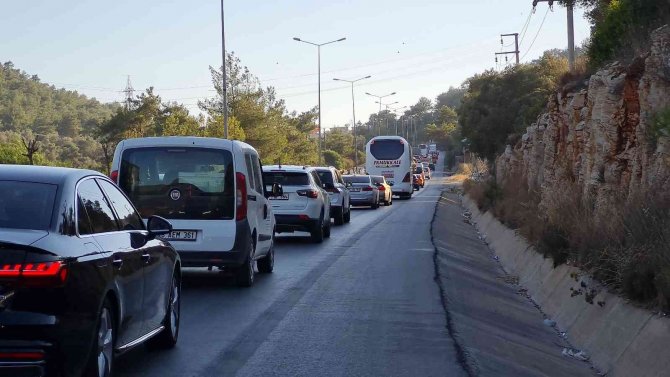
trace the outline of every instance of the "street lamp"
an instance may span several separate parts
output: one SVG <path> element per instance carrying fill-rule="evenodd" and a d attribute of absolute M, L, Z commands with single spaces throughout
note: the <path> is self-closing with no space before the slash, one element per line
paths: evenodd
<path fill-rule="evenodd" d="M 352 106 L 352 114 L 353 118 L 352 129 L 354 140 L 354 157 L 355 167 L 358 168 L 358 153 L 357 142 L 356 129 L 355 112 L 354 89 L 354 83 L 371 77 L 369 74 L 368 76 L 353 80 L 340 79 L 336 78 L 332 79 L 335 81 L 340 81 L 347 82 L 351 84 Z"/>
<path fill-rule="evenodd" d="M 224 138 L 228 140 L 228 120 L 227 97 L 227 83 L 225 42 L 224 14 L 224 0 L 221 0 L 221 21 L 222 43 L 222 101 L 224 120 Z"/>
<path fill-rule="evenodd" d="M 319 111 L 318 116 L 318 138 L 319 136 L 318 148 L 319 157 L 318 159 L 320 165 L 322 160 L 321 137 L 321 95 L 320 64 L 320 52 L 321 46 L 334 43 L 339 42 L 346 40 L 344 37 L 337 40 L 332 41 L 319 44 L 303 40 L 297 37 L 294 37 L 293 40 L 300 42 L 306 43 L 317 47 L 318 55 L 318 107 Z"/>
<path fill-rule="evenodd" d="M 393 92 L 389 94 L 387 94 L 382 96 L 376 95 L 366 92 L 365 94 L 370 96 L 378 98 L 378 101 L 375 102 L 378 102 L 380 104 L 379 108 L 378 117 L 379 119 L 379 113 L 381 113 L 381 106 L 382 106 L 381 102 L 382 98 L 383 98 L 397 94 L 395 93 L 397 92 Z M 380 132 L 381 130 L 381 124 L 378 118 L 378 125 Z"/>
<path fill-rule="evenodd" d="M 385 106 L 385 108 L 388 114 L 389 106 L 400 103 L 397 101 L 391 103 L 385 104 L 381 103 L 381 101 L 376 101 L 376 103 L 379 103 L 381 108 L 381 105 Z M 388 115 L 387 113 L 385 117 L 386 123 L 386 129 L 387 133 L 389 131 L 388 122 Z M 381 130 L 380 131 L 381 133 Z"/>
<path fill-rule="evenodd" d="M 403 106 L 398 108 L 392 109 L 390 110 L 393 111 L 395 115 L 397 115 L 397 111 L 400 110 L 407 108 L 409 106 Z M 399 119 L 395 118 L 395 134 L 398 135 L 398 120 Z"/>

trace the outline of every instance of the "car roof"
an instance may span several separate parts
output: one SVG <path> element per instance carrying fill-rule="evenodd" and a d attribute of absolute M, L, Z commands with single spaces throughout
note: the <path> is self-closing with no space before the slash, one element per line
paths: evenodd
<path fill-rule="evenodd" d="M 194 147 L 219 148 L 231 150 L 235 144 L 244 149 L 255 149 L 250 145 L 241 141 L 218 138 L 210 137 L 182 136 L 165 136 L 161 137 L 147 137 L 126 139 L 120 142 L 122 148 L 156 147 L 167 146 L 186 147 L 190 146 Z"/>
<path fill-rule="evenodd" d="M 78 180 L 86 176 L 95 175 L 104 177 L 104 175 L 96 171 L 83 169 L 79 169 L 59 167 L 24 165 L 0 165 L 0 180 L 31 182 L 61 185 L 68 181 L 74 180 Z"/>
<path fill-rule="evenodd" d="M 308 173 L 306 172 L 310 171 L 315 169 L 309 166 L 289 165 L 264 165 L 263 168 L 264 171 L 275 171 L 298 172 L 303 172 Z"/>

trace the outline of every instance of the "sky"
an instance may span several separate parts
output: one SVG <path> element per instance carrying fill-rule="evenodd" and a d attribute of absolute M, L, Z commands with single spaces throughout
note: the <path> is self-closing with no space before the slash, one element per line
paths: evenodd
<path fill-rule="evenodd" d="M 224 0 L 226 49 L 235 53 L 264 86 L 273 86 L 290 111 L 303 112 L 317 105 L 317 48 L 293 40 L 293 36 L 319 44 L 345 37 L 344 41 L 321 47 L 321 84 L 322 122 L 324 128 L 349 124 L 352 118 L 351 85 L 332 80 L 338 78 L 351 80 L 371 75 L 355 85 L 356 121 L 366 121 L 370 114 L 379 110 L 377 99 L 364 93 L 382 95 L 397 92 L 381 101 L 401 112 L 424 96 L 432 100 L 451 86 L 459 86 L 468 77 L 487 69 L 504 67 L 503 57 L 497 65 L 494 60 L 494 52 L 513 50 L 514 37 L 505 38 L 501 47 L 500 34 L 522 32 L 527 21 L 520 48 L 523 63 L 535 59 L 548 49 L 567 47 L 566 10 L 557 5 L 550 12 L 547 3 L 540 3 L 533 14 L 531 0 L 252 0 Z M 136 91 L 153 86 L 162 99 L 183 103 L 194 113 L 198 113 L 197 100 L 215 95 L 208 66 L 221 66 L 221 18 L 219 0 L 60 0 L 31 0 L 6 2 L 0 15 L 0 62 L 12 61 L 15 67 L 39 76 L 43 82 L 79 92 L 104 102 L 122 101 L 128 75 Z M 575 12 L 575 41 L 579 45 L 589 36 L 589 25 L 578 8 Z"/>

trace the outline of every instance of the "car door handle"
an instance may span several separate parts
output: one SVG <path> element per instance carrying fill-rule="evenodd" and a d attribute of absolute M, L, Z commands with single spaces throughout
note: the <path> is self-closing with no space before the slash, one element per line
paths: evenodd
<path fill-rule="evenodd" d="M 123 259 L 119 257 L 115 257 L 112 263 L 115 268 L 120 269 L 122 267 L 123 263 Z"/>
<path fill-rule="evenodd" d="M 149 263 L 151 259 L 151 255 L 147 253 L 148 254 L 142 254 L 142 259 L 144 262 L 145 263 Z"/>

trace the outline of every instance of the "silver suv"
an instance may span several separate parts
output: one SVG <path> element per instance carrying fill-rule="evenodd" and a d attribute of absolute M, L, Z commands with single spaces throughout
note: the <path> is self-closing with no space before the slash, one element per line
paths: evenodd
<path fill-rule="evenodd" d="M 317 167 L 316 170 L 323 185 L 330 197 L 331 205 L 331 218 L 333 218 L 336 225 L 340 225 L 350 222 L 351 215 L 350 194 L 341 175 L 337 169 L 333 167 Z"/>
<path fill-rule="evenodd" d="M 279 196 L 268 196 L 275 216 L 277 233 L 301 231 L 309 232 L 313 241 L 319 243 L 330 236 L 331 224 L 331 204 L 329 194 L 325 191 L 315 168 L 306 166 L 278 165 L 263 166 L 263 179 L 265 187 L 271 187 L 276 183 L 282 186 L 283 194 Z"/>

